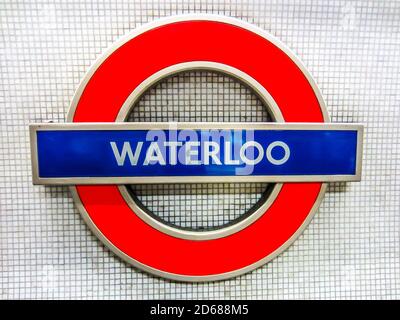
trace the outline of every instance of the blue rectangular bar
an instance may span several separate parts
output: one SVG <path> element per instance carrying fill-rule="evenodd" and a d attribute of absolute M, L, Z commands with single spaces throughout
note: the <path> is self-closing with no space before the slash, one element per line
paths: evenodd
<path fill-rule="evenodd" d="M 224 177 L 256 176 L 265 177 L 288 177 L 288 181 L 295 181 L 289 177 L 298 176 L 308 177 L 321 176 L 321 181 L 328 181 L 330 176 L 351 176 L 357 173 L 358 130 L 320 130 L 292 130 L 257 130 L 202 129 L 173 131 L 167 130 L 154 131 L 148 130 L 80 130 L 76 129 L 66 130 L 55 130 L 36 131 L 37 165 L 39 179 L 66 178 L 84 178 L 93 179 L 93 184 L 97 178 L 125 177 L 132 178 L 132 184 L 135 177 Z M 215 136 L 224 138 L 217 140 Z M 176 159 L 174 159 L 174 149 L 176 154 Z M 308 181 L 303 178 L 298 181 Z M 311 177 L 309 181 L 316 181 Z"/>

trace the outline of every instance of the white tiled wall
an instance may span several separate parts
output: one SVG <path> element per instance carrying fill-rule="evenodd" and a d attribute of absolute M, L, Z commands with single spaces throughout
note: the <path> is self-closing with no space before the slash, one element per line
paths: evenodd
<path fill-rule="evenodd" d="M 129 0 L 116 2 L 76 0 L 70 1 L 22 1 L 0 0 L 0 298 L 121 298 L 125 299 L 162 298 L 333 298 L 400 298 L 400 153 L 399 149 L 400 127 L 400 1 L 266 1 L 145 1 Z M 63 122 L 73 94 L 86 70 L 101 52 L 119 37 L 139 25 L 162 16 L 188 12 L 210 12 L 236 17 L 258 25 L 284 41 L 303 61 L 315 78 L 323 93 L 333 122 L 358 122 L 366 124 L 363 175 L 362 183 L 332 184 L 318 213 L 302 236 L 282 255 L 256 271 L 232 280 L 206 284 L 186 284 L 167 281 L 149 276 L 123 263 L 104 247 L 90 232 L 79 215 L 66 187 L 32 186 L 27 123 L 48 120 Z"/>

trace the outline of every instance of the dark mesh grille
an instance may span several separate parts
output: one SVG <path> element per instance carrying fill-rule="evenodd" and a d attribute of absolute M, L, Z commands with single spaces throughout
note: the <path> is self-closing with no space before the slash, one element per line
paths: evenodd
<path fill-rule="evenodd" d="M 213 72 L 201 71 L 181 73 L 163 80 L 144 94 L 132 110 L 127 121 L 136 122 L 166 122 L 170 121 L 183 122 L 266 122 L 271 121 L 268 111 L 256 94 L 246 86 L 231 77 Z M 201 183 L 193 184 L 129 185 L 133 198 L 137 203 L 152 215 L 165 222 L 178 227 L 196 230 L 204 230 L 217 228 L 235 222 L 249 214 L 263 202 L 271 189 L 271 185 L 264 183 L 220 183 L 208 184 Z"/>

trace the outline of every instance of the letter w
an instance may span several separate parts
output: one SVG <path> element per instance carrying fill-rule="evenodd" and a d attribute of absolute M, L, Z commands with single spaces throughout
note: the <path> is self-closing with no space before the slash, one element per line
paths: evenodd
<path fill-rule="evenodd" d="M 130 143 L 128 142 L 124 142 L 121 153 L 120 153 L 116 144 L 113 140 L 110 143 L 116 160 L 118 165 L 119 166 L 123 166 L 125 162 L 126 157 L 128 154 L 129 160 L 132 166 L 137 165 L 138 160 L 143 144 L 141 141 L 137 143 L 135 151 L 135 154 L 132 153 L 132 149 Z"/>

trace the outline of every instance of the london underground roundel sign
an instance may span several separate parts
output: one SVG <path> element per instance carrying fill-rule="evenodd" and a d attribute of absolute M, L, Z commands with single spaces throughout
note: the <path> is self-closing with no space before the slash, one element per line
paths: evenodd
<path fill-rule="evenodd" d="M 167 18 L 141 27 L 114 44 L 90 69 L 77 90 L 68 114 L 68 124 L 30 124 L 33 176 L 34 184 L 70 184 L 74 199 L 85 221 L 102 242 L 125 261 L 155 275 L 182 281 L 208 281 L 228 278 L 250 271 L 268 262 L 288 247 L 299 235 L 311 220 L 323 197 L 328 181 L 359 181 L 361 176 L 362 140 L 363 126 L 355 124 L 330 124 L 323 99 L 314 81 L 299 60 L 282 43 L 258 28 L 235 19 L 210 15 L 187 15 Z M 188 70 L 210 70 L 227 74 L 250 86 L 269 108 L 273 118 L 273 123 L 125 123 L 132 106 L 147 89 L 165 77 Z M 268 200 L 252 214 L 235 224 L 211 231 L 188 231 L 164 224 L 150 216 L 131 200 L 124 184 L 202 182 L 275 182 L 275 186 Z"/>

